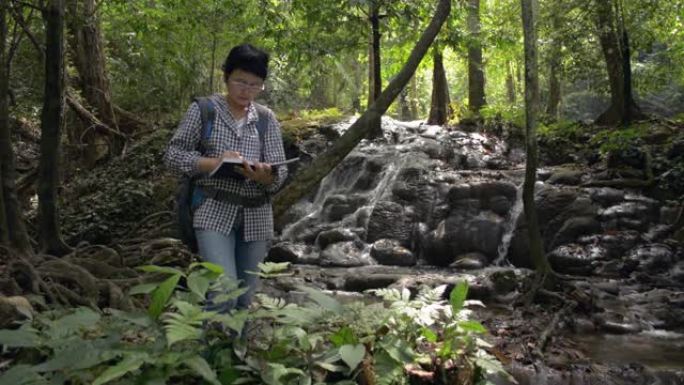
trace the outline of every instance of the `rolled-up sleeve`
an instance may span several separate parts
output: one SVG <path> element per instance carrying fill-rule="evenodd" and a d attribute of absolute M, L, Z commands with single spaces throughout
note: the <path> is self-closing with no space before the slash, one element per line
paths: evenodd
<path fill-rule="evenodd" d="M 269 112 L 269 122 L 264 141 L 264 162 L 269 163 L 280 162 L 286 160 L 280 126 L 273 112 Z M 274 182 L 264 187 L 265 190 L 270 193 L 275 193 L 283 186 L 288 174 L 288 169 L 287 165 L 284 165 L 275 167 Z"/>
<path fill-rule="evenodd" d="M 200 140 L 201 124 L 201 118 L 198 103 L 192 103 L 190 106 L 168 145 L 164 158 L 164 162 L 169 170 L 178 175 L 188 175 L 192 176 L 199 173 L 198 166 L 198 161 L 201 155 L 198 149 Z"/>

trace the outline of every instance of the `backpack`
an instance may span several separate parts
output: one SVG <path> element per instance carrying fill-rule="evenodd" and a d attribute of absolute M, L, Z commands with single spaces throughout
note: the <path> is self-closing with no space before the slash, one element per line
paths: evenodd
<path fill-rule="evenodd" d="M 198 253 L 198 246 L 193 223 L 194 210 L 200 206 L 204 199 L 203 195 L 199 193 L 195 185 L 196 180 L 198 176 L 183 175 L 180 179 L 178 185 L 175 202 L 175 208 L 180 239 L 193 253 Z M 194 99 L 200 108 L 201 126 L 202 134 L 198 148 L 200 154 L 204 154 L 207 140 L 210 138 L 212 132 L 216 114 L 213 104 L 209 97 L 199 97 Z M 264 141 L 265 133 L 268 127 L 268 121 L 265 108 L 255 103 L 258 114 L 257 129 L 261 144 L 261 157 L 263 161 Z"/>

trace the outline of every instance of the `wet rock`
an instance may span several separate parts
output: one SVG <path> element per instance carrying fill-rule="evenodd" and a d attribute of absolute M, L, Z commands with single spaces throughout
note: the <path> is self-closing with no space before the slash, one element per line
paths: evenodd
<path fill-rule="evenodd" d="M 427 174 L 427 170 L 419 168 L 412 167 L 403 169 L 398 173 L 397 178 L 392 187 L 393 194 L 398 198 L 415 204 L 422 200 L 430 200 L 432 197 L 429 186 L 427 185 L 428 181 L 426 180 Z"/>
<path fill-rule="evenodd" d="M 624 191 L 617 189 L 606 187 L 599 188 L 591 189 L 590 195 L 592 200 L 598 203 L 603 206 L 611 206 L 619 203 L 623 201 L 625 196 Z"/>
<path fill-rule="evenodd" d="M 673 159 L 680 156 L 684 155 L 684 140 L 675 140 L 671 145 L 670 149 L 668 153 L 668 158 Z"/>
<path fill-rule="evenodd" d="M 507 216 L 512 207 L 514 203 L 504 196 L 494 196 L 489 199 L 488 206 L 490 210 L 499 215 L 503 217 L 503 216 Z"/>
<path fill-rule="evenodd" d="M 549 261 L 554 270 L 561 273 L 578 274 L 582 275 L 591 273 L 593 266 L 592 267 L 593 258 L 587 254 L 584 248 L 581 245 L 573 244 L 561 246 L 553 250 L 548 256 Z"/>
<path fill-rule="evenodd" d="M 631 251 L 627 257 L 627 259 L 635 262 L 645 270 L 651 272 L 660 272 L 668 270 L 671 268 L 673 262 L 673 252 L 671 248 L 664 244 L 653 244 L 649 245 L 643 245 L 638 247 Z"/>
<path fill-rule="evenodd" d="M 515 271 L 511 269 L 502 270 L 496 271 L 490 274 L 489 278 L 493 285 L 493 289 L 495 293 L 499 295 L 506 294 L 510 293 L 517 290 L 520 279 L 517 275 Z"/>
<path fill-rule="evenodd" d="M 346 216 L 353 213 L 367 202 L 367 198 L 359 195 L 345 196 L 347 195 L 332 195 L 325 200 L 323 206 L 323 217 L 332 222 L 340 220 Z"/>
<path fill-rule="evenodd" d="M 577 170 L 562 169 L 555 172 L 551 175 L 547 181 L 550 184 L 555 184 L 576 186 L 580 184 L 582 176 L 585 172 Z"/>
<path fill-rule="evenodd" d="M 410 244 L 410 238 L 412 230 L 411 224 L 406 222 L 404 212 L 404 207 L 397 203 L 389 201 L 380 201 L 374 207 L 369 220 L 367 236 L 367 242 L 371 243 L 384 238 L 389 238 L 399 240 L 403 246 Z"/>
<path fill-rule="evenodd" d="M 338 228 L 334 229 L 320 232 L 316 238 L 315 243 L 319 246 L 321 250 L 326 249 L 328 245 L 335 243 L 354 240 L 358 238 L 356 234 L 349 229 L 343 228 Z"/>
<path fill-rule="evenodd" d="M 408 266 L 412 266 L 416 264 L 416 256 L 409 250 L 400 245 L 400 244 L 397 240 L 387 239 L 381 239 L 372 244 L 370 255 L 380 264 L 385 265 Z"/>
<path fill-rule="evenodd" d="M 455 261 L 449 265 L 449 267 L 467 270 L 471 270 L 480 269 L 486 266 L 489 262 L 488 258 L 484 254 L 476 252 L 470 252 L 472 253 L 467 253 L 457 256 Z"/>
<path fill-rule="evenodd" d="M 599 213 L 601 220 L 606 223 L 607 229 L 627 229 L 641 231 L 646 231 L 648 224 L 657 220 L 658 213 L 653 210 L 654 208 L 646 204 L 639 202 L 626 202 L 609 207 Z"/>
<path fill-rule="evenodd" d="M 677 220 L 679 216 L 680 208 L 676 206 L 667 205 L 660 208 L 660 219 L 661 223 L 670 225 L 674 224 Z"/>
<path fill-rule="evenodd" d="M 637 333 L 641 331 L 641 327 L 639 325 L 632 323 L 622 323 L 610 321 L 605 321 L 600 324 L 600 328 L 604 331 L 608 333 L 615 334 L 633 334 Z"/>
<path fill-rule="evenodd" d="M 381 274 L 353 275 L 349 275 L 344 278 L 344 290 L 359 292 L 362 292 L 366 290 L 375 289 L 387 288 L 398 280 L 399 276 L 395 274 Z"/>
<path fill-rule="evenodd" d="M 670 273 L 670 275 L 675 282 L 684 282 L 684 261 L 681 261 L 674 265 Z"/>
<path fill-rule="evenodd" d="M 539 218 L 540 224 L 548 223 L 548 221 L 567 209 L 578 197 L 579 191 L 573 188 L 548 188 L 540 191 L 538 197 L 535 201 Z"/>
<path fill-rule="evenodd" d="M 361 242 L 349 241 L 329 245 L 326 249 L 321 252 L 320 263 L 321 266 L 330 267 L 338 266 L 339 267 L 350 267 L 368 265 L 372 263 L 366 252 Z"/>
<path fill-rule="evenodd" d="M 575 241 L 579 237 L 583 235 L 594 234 L 601 231 L 601 225 L 594 217 L 574 217 L 565 221 L 565 222 L 554 238 L 551 247 Z"/>
<path fill-rule="evenodd" d="M 297 244 L 290 242 L 280 242 L 270 248 L 266 260 L 273 262 L 290 262 L 295 263 L 299 261 L 301 257 L 311 252 L 310 247 L 301 244 Z"/>

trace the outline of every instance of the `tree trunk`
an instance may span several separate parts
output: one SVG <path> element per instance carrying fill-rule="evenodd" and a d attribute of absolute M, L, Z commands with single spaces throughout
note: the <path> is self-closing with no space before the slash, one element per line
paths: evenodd
<path fill-rule="evenodd" d="M 72 62 L 78 73 L 77 84 L 85 101 L 94 111 L 99 120 L 113 130 L 119 131 L 119 125 L 112 101 L 110 84 L 108 78 L 99 21 L 97 18 L 95 0 L 68 0 L 68 6 L 69 16 L 68 20 L 70 56 Z M 87 144 L 93 146 L 97 143 L 108 143 L 107 154 L 111 156 L 118 155 L 123 148 L 124 142 L 117 136 L 111 136 L 106 132 L 91 129 L 86 136 Z"/>
<path fill-rule="evenodd" d="M 614 2 L 605 0 L 595 0 L 596 17 L 599 39 L 606 64 L 609 79 L 611 99 L 610 106 L 597 118 L 596 123 L 602 125 L 627 124 L 634 119 L 640 119 L 645 117 L 633 99 L 631 81 L 631 72 L 629 43 L 624 25 L 618 24 L 618 10 L 614 8 Z"/>
<path fill-rule="evenodd" d="M 476 114 L 486 104 L 484 87 L 485 79 L 484 80 L 482 49 L 480 38 L 480 0 L 468 0 L 468 10 L 467 25 L 469 34 L 468 47 L 468 81 L 469 109 Z"/>
<path fill-rule="evenodd" d="M 382 85 L 380 53 L 380 29 L 379 20 L 380 22 L 379 7 L 377 1 L 372 1 L 370 18 L 371 28 L 371 48 L 369 62 L 371 74 L 369 78 L 372 84 L 369 95 L 369 107 L 375 102 L 382 91 Z M 371 138 L 382 137 L 381 116 L 371 120 L 371 129 L 368 135 Z"/>
<path fill-rule="evenodd" d="M 561 54 L 562 54 L 560 36 L 563 25 L 563 21 L 560 14 L 555 13 L 550 16 L 552 17 L 551 24 L 551 46 L 549 52 L 549 93 L 546 108 L 546 114 L 554 120 L 558 118 L 560 99 L 561 101 L 561 88 L 560 79 L 562 67 Z"/>
<path fill-rule="evenodd" d="M 409 100 L 409 93 L 407 88 L 404 88 L 401 92 L 399 96 L 400 114 L 400 119 L 406 121 L 412 120 L 410 107 Z"/>
<path fill-rule="evenodd" d="M 537 149 L 536 130 L 539 100 L 538 74 L 537 59 L 536 13 L 537 7 L 536 0 L 521 0 L 524 37 L 525 67 L 525 97 L 526 119 L 526 152 L 527 156 L 525 177 L 523 185 L 523 195 L 524 211 L 527 225 L 530 249 L 530 253 L 538 276 L 543 279 L 551 272 L 551 268 L 545 256 L 536 210 L 534 198 L 537 166 Z"/>
<path fill-rule="evenodd" d="M 39 182 L 38 187 L 40 222 L 39 227 L 39 233 L 41 249 L 44 253 L 61 256 L 71 250 L 61 239 L 57 203 L 57 187 L 59 183 L 59 154 L 61 125 L 63 124 L 64 100 L 64 46 L 63 42 L 64 24 L 64 0 L 49 0 L 45 14 L 46 24 L 45 88 L 43 109 L 41 116 L 41 138 L 40 143 L 41 153 L 39 169 Z"/>
<path fill-rule="evenodd" d="M 514 104 L 516 101 L 516 93 L 515 80 L 513 74 L 512 65 L 511 61 L 507 60 L 506 63 L 506 71 L 507 69 L 506 81 L 507 99 L 510 104 Z"/>
<path fill-rule="evenodd" d="M 370 122 L 381 117 L 408 82 L 450 13 L 451 0 L 440 0 L 430 23 L 414 47 L 407 61 L 399 72 L 371 106 L 356 120 L 343 136 L 339 138 L 331 148 L 316 158 L 312 164 L 295 175 L 291 183 L 276 196 L 274 204 L 274 215 L 279 225 L 284 213 L 301 198 L 308 193 L 366 136 L 371 128 Z"/>
<path fill-rule="evenodd" d="M 0 191 L 1 204 L 0 215 L 0 241 L 7 243 L 22 254 L 33 254 L 32 247 L 22 216 L 21 209 L 17 195 L 15 181 L 15 163 L 14 152 L 11 142 L 11 136 L 9 122 L 8 92 L 9 84 L 7 41 L 7 30 L 6 17 L 8 9 L 8 1 L 2 0 L 0 4 Z"/>
<path fill-rule="evenodd" d="M 411 117 L 411 119 L 417 119 L 419 115 L 419 109 L 418 102 L 419 98 L 418 93 L 418 85 L 417 76 L 415 73 L 411 78 L 409 85 L 409 106 Z"/>
<path fill-rule="evenodd" d="M 436 43 L 433 47 L 433 82 L 431 102 L 431 107 L 428 120 L 428 124 L 442 125 L 447 124 L 449 112 L 449 103 L 448 84 L 443 63 L 443 59 L 441 49 Z"/>

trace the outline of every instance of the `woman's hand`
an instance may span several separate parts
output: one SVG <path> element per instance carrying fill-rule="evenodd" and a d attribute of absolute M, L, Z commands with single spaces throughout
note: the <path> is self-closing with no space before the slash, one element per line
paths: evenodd
<path fill-rule="evenodd" d="M 243 175 L 252 180 L 264 185 L 270 185 L 273 181 L 273 176 L 270 164 L 266 163 L 262 163 L 258 162 L 254 166 L 250 166 L 246 160 L 243 160 Z"/>

